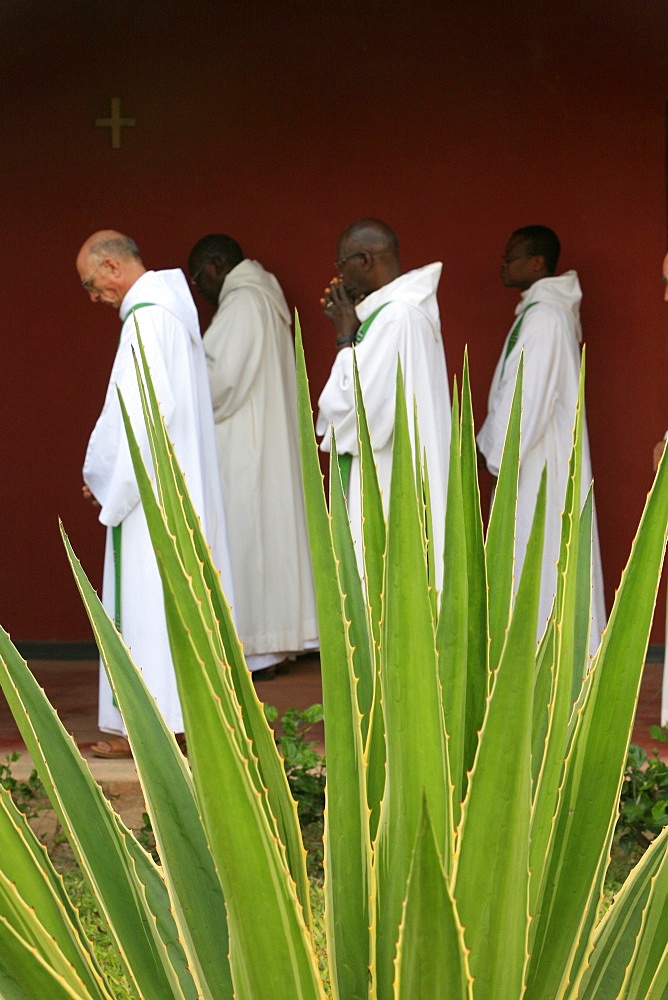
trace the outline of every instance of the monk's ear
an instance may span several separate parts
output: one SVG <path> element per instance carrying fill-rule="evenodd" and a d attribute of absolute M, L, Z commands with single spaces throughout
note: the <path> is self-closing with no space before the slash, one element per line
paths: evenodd
<path fill-rule="evenodd" d="M 224 279 L 230 269 L 229 263 L 219 256 L 215 256 L 211 258 L 211 263 L 213 266 L 214 273 L 217 279 Z"/>
<path fill-rule="evenodd" d="M 360 259 L 363 270 L 371 270 L 373 266 L 373 255 L 366 251 L 362 251 L 360 254 Z"/>

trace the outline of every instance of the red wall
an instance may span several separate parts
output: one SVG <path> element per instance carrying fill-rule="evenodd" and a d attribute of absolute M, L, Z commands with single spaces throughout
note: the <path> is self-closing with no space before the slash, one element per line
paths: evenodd
<path fill-rule="evenodd" d="M 94 229 L 110 226 L 133 234 L 149 267 L 184 265 L 190 246 L 207 231 L 226 231 L 278 275 L 302 319 L 314 398 L 324 382 L 332 359 L 330 331 L 317 306 L 321 289 L 331 276 L 337 235 L 346 223 L 363 213 L 383 217 L 401 234 L 404 268 L 444 260 L 440 299 L 449 374 L 459 373 L 464 345 L 469 345 L 477 422 L 483 422 L 488 384 L 517 298 L 498 281 L 500 254 L 511 229 L 538 221 L 556 228 L 564 246 L 562 266 L 578 268 L 584 290 L 583 321 L 587 343 L 588 411 L 608 600 L 612 599 L 651 480 L 651 447 L 667 427 L 665 334 L 668 318 L 658 278 L 665 245 L 665 102 L 668 95 L 668 6 L 663 0 L 570 2 L 502 0 L 406 3 L 291 0 L 278 4 L 213 0 L 119 0 L 112 5 L 91 0 L 3 0 L 0 16 L 2 262 L 5 275 L 1 372 L 2 468 L 0 621 L 19 640 L 75 640 L 90 636 L 57 534 L 60 516 L 92 580 L 100 580 L 103 531 L 80 497 L 80 470 L 88 435 L 101 405 L 118 332 L 117 315 L 87 302 L 73 266 L 78 247 Z M 124 130 L 122 150 L 111 150 L 109 131 L 94 127 L 116 94 L 138 127 Z M 653 641 L 664 640 L 658 622 Z"/>

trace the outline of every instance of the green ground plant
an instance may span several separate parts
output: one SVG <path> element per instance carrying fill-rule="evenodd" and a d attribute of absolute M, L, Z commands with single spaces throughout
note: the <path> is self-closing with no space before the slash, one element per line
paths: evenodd
<path fill-rule="evenodd" d="M 303 710 L 288 708 L 278 721 L 278 711 L 273 706 L 265 705 L 265 716 L 270 723 L 278 722 L 277 746 L 282 757 L 291 793 L 297 804 L 298 816 L 302 830 L 322 821 L 325 804 L 325 784 L 326 780 L 325 759 L 317 750 L 317 741 L 307 738 L 315 725 L 323 721 L 324 716 L 322 704 L 314 704 Z"/>
<path fill-rule="evenodd" d="M 535 647 L 545 498 L 543 485 L 521 577 L 513 587 L 513 543 L 520 435 L 521 369 L 489 527 L 483 534 L 468 374 L 465 366 L 461 406 L 455 390 L 446 526 L 444 590 L 434 589 L 428 475 L 414 455 L 399 372 L 390 503 L 386 523 L 357 381 L 364 524 L 364 584 L 358 573 L 333 440 L 329 503 L 325 495 L 314 436 L 301 341 L 297 336 L 302 464 L 318 609 L 328 765 L 324 839 L 326 968 L 321 968 L 297 813 L 280 755 L 250 680 L 227 604 L 161 419 L 143 354 L 138 371 L 152 453 L 143 455 L 126 418 L 130 447 L 162 580 L 189 752 L 187 764 L 64 535 L 66 550 L 129 734 L 161 862 L 158 866 L 116 816 L 6 634 L 0 634 L 0 681 L 43 782 L 97 902 L 133 996 L 149 999 L 205 997 L 214 1000 L 324 1000 L 328 978 L 335 1000 L 573 1000 L 660 1000 L 668 986 L 668 833 L 659 834 L 601 918 L 601 899 L 668 525 L 668 463 L 659 467 L 599 651 L 588 660 L 592 499 L 580 510 L 582 388 L 564 509 L 557 595 L 544 639 Z M 112 994 L 64 888 L 6 792 L 0 796 L 0 993 L 23 998 L 109 998 Z"/>
<path fill-rule="evenodd" d="M 621 794 L 620 813 L 617 825 L 617 841 L 627 853 L 633 848 L 645 850 L 668 823 L 668 764 L 661 760 L 655 748 L 649 755 L 644 748 L 632 744 L 629 748 Z M 665 730 L 655 725 L 651 731 L 652 738 L 663 743 L 667 742 Z"/>
<path fill-rule="evenodd" d="M 10 792 L 15 803 L 22 812 L 29 816 L 34 813 L 37 802 L 44 794 L 44 790 L 36 770 L 32 770 L 27 780 L 20 780 L 15 777 L 12 770 L 12 765 L 18 761 L 20 756 L 18 752 L 14 751 L 5 755 L 4 763 L 0 763 L 0 787 Z"/>

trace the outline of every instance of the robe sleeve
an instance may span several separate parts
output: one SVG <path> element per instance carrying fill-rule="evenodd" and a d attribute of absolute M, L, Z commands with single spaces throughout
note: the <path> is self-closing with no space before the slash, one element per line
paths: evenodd
<path fill-rule="evenodd" d="M 563 354 L 564 339 L 570 335 L 567 322 L 557 309 L 538 303 L 525 315 L 517 343 L 508 357 L 497 384 L 490 395 L 490 403 L 488 415 L 478 437 L 478 444 L 490 473 L 498 475 L 521 353 L 524 352 L 524 372 L 521 426 L 520 462 L 544 436 L 553 418 L 561 375 L 560 360 Z"/>
<path fill-rule="evenodd" d="M 84 479 L 101 506 L 99 520 L 108 527 L 120 524 L 139 502 L 139 491 L 132 463 L 118 397 L 118 389 L 123 397 L 146 466 L 152 471 L 150 451 L 144 421 L 133 356 L 133 348 L 139 355 L 133 316 L 125 323 L 107 391 L 104 407 L 89 441 L 83 472 Z M 159 307 L 146 307 L 137 315 L 142 341 L 163 416 L 168 430 L 175 406 L 174 381 L 180 371 L 188 371 L 182 354 L 187 348 L 187 331 L 175 318 Z"/>
<path fill-rule="evenodd" d="M 392 436 L 394 426 L 397 360 L 412 350 L 411 341 L 426 335 L 432 338 L 434 334 L 426 318 L 417 310 L 401 302 L 390 302 L 372 323 L 362 343 L 353 349 L 338 352 L 329 378 L 319 399 L 319 411 L 316 430 L 323 438 L 320 448 L 324 451 L 330 451 L 328 428 L 334 426 L 338 453 L 358 454 L 353 377 L 353 350 L 356 354 L 364 404 L 374 449 L 386 447 Z"/>
<path fill-rule="evenodd" d="M 263 361 L 265 330 L 269 321 L 266 304 L 252 290 L 240 288 L 224 298 L 204 338 L 204 344 L 215 420 L 218 424 L 240 409 L 246 400 Z"/>

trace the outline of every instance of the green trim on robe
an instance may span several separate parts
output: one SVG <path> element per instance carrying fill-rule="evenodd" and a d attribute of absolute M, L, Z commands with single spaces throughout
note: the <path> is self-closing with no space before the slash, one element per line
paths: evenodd
<path fill-rule="evenodd" d="M 348 487 L 352 462 L 352 455 L 347 453 L 337 455 L 344 493 L 347 494 Z M 358 329 L 354 342 L 355 346 L 359 345 L 364 338 L 371 324 L 376 317 L 390 302 L 386 302 L 381 305 L 371 313 Z"/>
<path fill-rule="evenodd" d="M 114 564 L 114 572 L 115 576 L 114 585 L 114 619 L 115 625 L 119 633 L 121 632 L 121 555 L 122 533 L 122 523 L 112 527 L 112 544 Z"/>
<path fill-rule="evenodd" d="M 518 319 L 509 336 L 504 358 L 501 374 L 502 378 L 505 367 L 505 362 L 515 346 L 517 342 L 524 318 L 529 309 L 538 304 L 537 302 L 529 304 L 525 310 L 523 310 Z"/>

